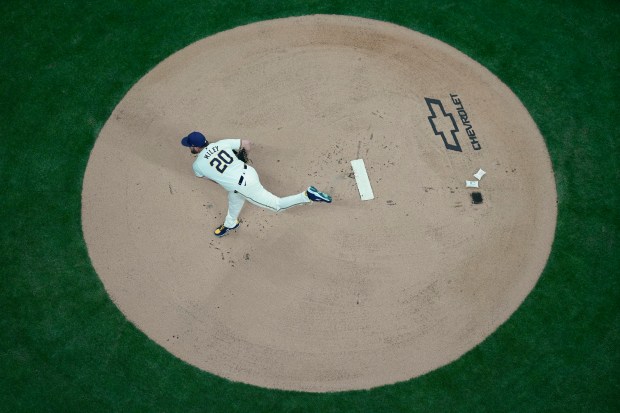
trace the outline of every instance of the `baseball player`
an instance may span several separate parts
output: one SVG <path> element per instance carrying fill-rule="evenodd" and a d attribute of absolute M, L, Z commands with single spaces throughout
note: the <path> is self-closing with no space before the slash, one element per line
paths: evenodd
<path fill-rule="evenodd" d="M 305 191 L 298 194 L 281 198 L 267 191 L 261 184 L 256 170 L 251 166 L 246 164 L 247 158 L 243 153 L 250 150 L 251 144 L 250 140 L 234 139 L 226 139 L 211 143 L 208 142 L 203 134 L 199 132 L 192 132 L 181 140 L 182 145 L 190 148 L 191 153 L 199 155 L 193 164 L 193 171 L 197 177 L 210 179 L 223 187 L 228 193 L 228 212 L 224 223 L 214 230 L 214 234 L 218 237 L 226 236 L 231 230 L 236 230 L 239 226 L 238 217 L 246 200 L 255 205 L 276 212 L 296 206 L 313 202 L 321 202 L 332 203 L 331 197 L 312 186 Z M 242 159 L 237 158 L 239 152 Z"/>

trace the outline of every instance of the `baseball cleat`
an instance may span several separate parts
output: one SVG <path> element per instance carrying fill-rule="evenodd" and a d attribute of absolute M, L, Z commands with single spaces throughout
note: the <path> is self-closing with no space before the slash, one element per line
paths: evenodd
<path fill-rule="evenodd" d="M 319 191 L 315 188 L 316 187 L 310 186 L 306 192 L 307 195 L 310 200 L 316 202 L 322 202 L 331 203 L 332 201 L 332 197 L 325 193 Z"/>
<path fill-rule="evenodd" d="M 228 234 L 230 231 L 235 230 L 239 227 L 239 223 L 237 220 L 237 224 L 233 227 L 229 228 L 222 224 L 221 226 L 215 229 L 214 234 L 214 235 L 218 237 L 222 237 Z"/>

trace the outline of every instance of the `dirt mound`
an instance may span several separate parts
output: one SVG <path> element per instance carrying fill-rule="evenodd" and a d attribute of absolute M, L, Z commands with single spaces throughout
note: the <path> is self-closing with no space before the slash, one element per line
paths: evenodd
<path fill-rule="evenodd" d="M 534 286 L 550 253 L 556 221 L 556 194 L 550 161 L 540 132 L 516 96 L 490 72 L 456 50 L 427 36 L 387 23 L 344 16 L 309 16 L 262 22 L 214 35 L 187 47 L 162 62 L 135 85 L 116 108 L 100 134 L 87 167 L 83 192 L 83 228 L 92 262 L 114 302 L 138 328 L 177 357 L 219 376 L 264 387 L 310 391 L 333 391 L 367 388 L 412 378 L 449 363 L 477 345 L 511 315 Z M 246 204 L 240 231 L 219 240 L 211 234 L 223 221 L 227 207 L 226 192 L 215 184 L 193 177 L 191 156 L 179 139 L 195 129 L 210 138 L 243 137 L 257 143 L 250 155 L 265 187 L 278 195 L 288 195 L 314 185 L 334 196 L 333 205 L 313 204 L 274 214 Z M 376 199 L 361 202 L 349 161 L 363 158 Z M 480 168 L 486 172 L 473 190 L 465 185 Z M 472 191 L 481 193 L 481 203 L 472 203 Z"/>

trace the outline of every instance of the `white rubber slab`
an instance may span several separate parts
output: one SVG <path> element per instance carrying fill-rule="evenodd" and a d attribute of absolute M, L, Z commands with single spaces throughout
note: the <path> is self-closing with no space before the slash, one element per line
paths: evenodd
<path fill-rule="evenodd" d="M 363 159 L 359 159 L 355 160 L 352 160 L 351 163 L 355 176 L 356 181 L 358 188 L 360 194 L 361 200 L 369 200 L 374 199 L 374 195 L 372 190 L 368 176 Z"/>

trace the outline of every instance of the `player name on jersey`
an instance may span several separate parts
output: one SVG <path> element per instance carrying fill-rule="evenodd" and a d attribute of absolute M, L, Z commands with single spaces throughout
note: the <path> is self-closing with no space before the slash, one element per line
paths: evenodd
<path fill-rule="evenodd" d="M 218 147 L 217 145 L 207 149 L 205 153 L 204 158 L 208 159 L 210 156 L 218 152 Z"/>

